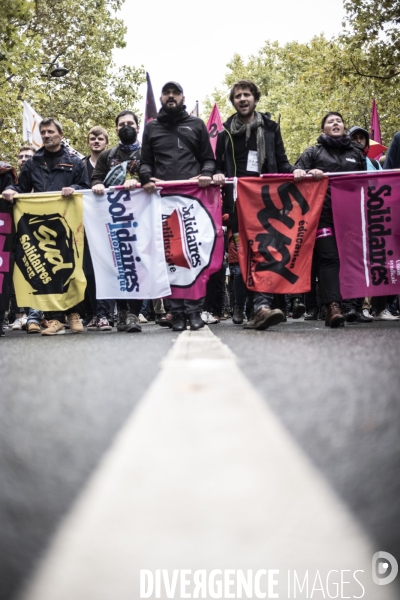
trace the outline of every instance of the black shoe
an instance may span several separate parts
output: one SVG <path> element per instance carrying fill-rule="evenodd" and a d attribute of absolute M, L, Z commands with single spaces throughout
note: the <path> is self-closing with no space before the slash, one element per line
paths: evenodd
<path fill-rule="evenodd" d="M 172 330 L 175 331 L 181 332 L 186 330 L 187 322 L 185 313 L 174 313 L 173 316 L 172 326 Z"/>
<path fill-rule="evenodd" d="M 359 317 L 357 312 L 355 308 L 350 308 L 344 311 L 344 313 L 345 320 L 349 323 L 358 321 Z"/>
<path fill-rule="evenodd" d="M 201 319 L 200 312 L 192 312 L 194 313 L 189 313 L 190 330 L 195 331 L 200 329 L 205 326 L 204 325 L 204 321 Z"/>
<path fill-rule="evenodd" d="M 368 309 L 362 309 L 364 310 L 358 312 L 358 322 L 361 323 L 369 323 L 374 321 L 373 317 L 370 314 Z"/>
<path fill-rule="evenodd" d="M 0 323 L 0 337 L 4 337 L 5 336 L 6 326 L 5 328 L 5 323 L 1 322 L 3 323 Z"/>
<path fill-rule="evenodd" d="M 292 318 L 295 319 L 299 319 L 306 312 L 306 308 L 304 304 L 298 299 L 295 299 L 293 302 Z"/>
<path fill-rule="evenodd" d="M 139 320 L 139 317 L 136 315 L 128 312 L 126 316 L 126 331 L 130 333 L 135 332 L 141 332 L 142 330 Z"/>
<path fill-rule="evenodd" d="M 307 321 L 313 320 L 317 320 L 318 316 L 318 308 L 315 308 L 310 310 L 304 314 L 304 320 Z"/>
<path fill-rule="evenodd" d="M 239 308 L 238 306 L 235 306 L 233 312 L 232 320 L 234 324 L 238 324 L 238 325 L 243 323 L 243 308 Z"/>

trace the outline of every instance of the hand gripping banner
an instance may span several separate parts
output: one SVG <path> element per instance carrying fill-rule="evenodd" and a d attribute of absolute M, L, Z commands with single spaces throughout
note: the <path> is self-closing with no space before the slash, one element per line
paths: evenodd
<path fill-rule="evenodd" d="M 271 175 L 259 178 L 242 178 L 238 179 L 237 198 L 237 206 L 239 226 L 239 262 L 244 281 L 248 289 L 253 291 L 285 294 L 302 293 L 310 290 L 311 264 L 318 222 L 328 184 L 327 178 L 317 182 L 308 178 L 295 183 L 291 175 Z"/>
<path fill-rule="evenodd" d="M 210 275 L 221 268 L 223 259 L 223 239 L 220 189 L 216 186 L 210 186 L 206 188 L 200 188 L 197 183 L 186 183 L 166 184 L 161 191 L 162 211 L 162 222 L 164 238 L 165 257 L 171 289 L 171 297 L 179 299 L 183 298 L 195 300 L 201 298 L 206 295 L 206 286 Z"/>
<path fill-rule="evenodd" d="M 367 173 L 331 177 L 331 190 L 335 232 L 340 260 L 340 280 L 341 294 L 343 298 L 356 298 L 368 296 L 394 295 L 400 293 L 400 179 L 398 173 L 370 172 Z"/>
<path fill-rule="evenodd" d="M 170 295 L 170 288 L 165 261 L 161 217 L 161 200 L 157 193 L 150 194 L 140 189 L 133 191 L 122 189 L 110 189 L 100 196 L 88 191 L 83 192 L 85 228 L 95 273 L 97 299 L 152 299 Z"/>
<path fill-rule="evenodd" d="M 82 198 L 82 193 L 75 193 L 72 199 L 64 199 L 59 192 L 55 193 L 20 195 L 14 207 L 14 219 L 17 239 L 14 272 L 14 282 L 18 306 L 32 307 L 44 311 L 64 311 L 75 306 L 84 299 L 86 281 L 82 268 L 84 240 Z"/>

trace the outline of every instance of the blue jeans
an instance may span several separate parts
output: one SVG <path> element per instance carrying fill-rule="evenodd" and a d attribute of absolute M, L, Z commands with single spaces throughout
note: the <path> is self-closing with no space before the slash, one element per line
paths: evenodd
<path fill-rule="evenodd" d="M 43 318 L 43 312 L 37 309 L 34 309 L 30 308 L 29 311 L 27 320 L 27 324 L 34 322 L 40 325 L 40 323 Z"/>
<path fill-rule="evenodd" d="M 268 308 L 270 308 L 275 295 L 261 292 L 254 292 L 254 313 L 255 313 L 261 308 L 264 306 Z"/>

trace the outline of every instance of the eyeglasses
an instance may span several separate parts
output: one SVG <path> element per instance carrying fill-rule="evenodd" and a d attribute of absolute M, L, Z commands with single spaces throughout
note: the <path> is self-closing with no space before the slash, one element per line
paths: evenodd
<path fill-rule="evenodd" d="M 24 158 L 28 159 L 32 158 L 32 156 L 30 153 L 29 155 L 25 154 L 22 154 L 18 155 L 18 157 L 19 160 Z"/>

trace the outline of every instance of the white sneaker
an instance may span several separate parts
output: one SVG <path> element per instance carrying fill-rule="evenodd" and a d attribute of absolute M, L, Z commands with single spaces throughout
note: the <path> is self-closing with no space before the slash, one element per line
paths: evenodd
<path fill-rule="evenodd" d="M 12 330 L 19 330 L 26 329 L 27 317 L 22 317 L 17 319 L 16 319 L 12 325 Z"/>
<path fill-rule="evenodd" d="M 204 323 L 207 323 L 207 321 L 209 314 L 207 311 L 202 311 L 204 312 L 201 312 L 200 316 Z"/>
<path fill-rule="evenodd" d="M 139 315 L 139 322 L 142 323 L 148 323 L 148 321 L 141 312 Z"/>
<path fill-rule="evenodd" d="M 384 309 L 384 310 L 377 314 L 374 318 L 375 320 L 379 320 L 398 321 L 399 319 L 399 317 L 397 316 L 393 316 L 388 309 Z"/>
<path fill-rule="evenodd" d="M 219 320 L 215 318 L 214 317 L 212 314 L 207 311 L 203 311 L 200 316 L 204 323 L 209 324 L 214 324 L 219 323 Z"/>

